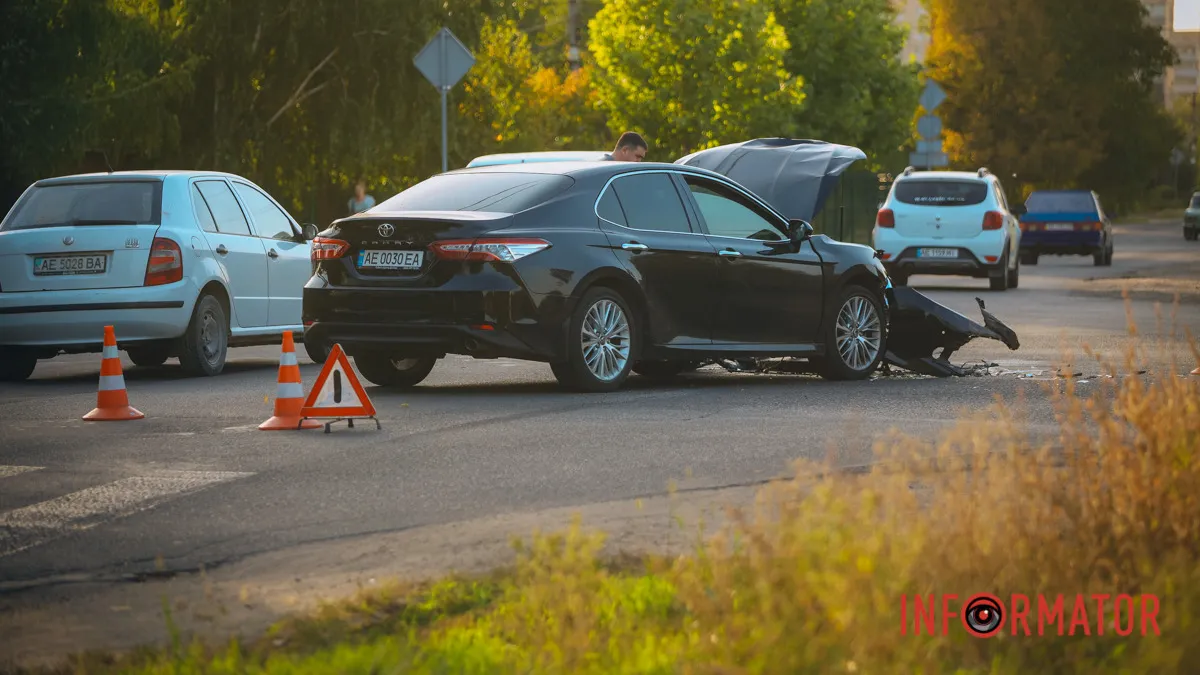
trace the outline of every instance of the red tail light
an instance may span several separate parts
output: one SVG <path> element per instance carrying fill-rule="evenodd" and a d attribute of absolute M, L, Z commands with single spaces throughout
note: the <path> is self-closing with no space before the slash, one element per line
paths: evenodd
<path fill-rule="evenodd" d="M 550 243 L 542 239 L 522 238 L 482 238 L 474 240 L 450 240 L 433 243 L 432 248 L 438 257 L 448 260 L 474 261 L 513 262 L 550 247 Z"/>
<path fill-rule="evenodd" d="M 311 241 L 310 258 L 313 262 L 336 259 L 342 257 L 348 251 L 350 246 L 348 242 L 342 240 L 329 238 L 317 237 Z"/>
<path fill-rule="evenodd" d="M 1002 229 L 1004 222 L 1004 217 L 1002 213 L 995 211 L 988 211 L 984 217 L 982 227 L 983 230 L 997 230 Z"/>
<path fill-rule="evenodd" d="M 894 211 L 890 209 L 880 209 L 877 215 L 876 225 L 879 227 L 894 228 L 895 224 Z"/>
<path fill-rule="evenodd" d="M 1103 224 L 1100 222 L 1092 222 L 1090 223 L 1081 223 L 1076 226 L 1076 230 L 1093 231 L 1099 231 L 1103 229 Z"/>
<path fill-rule="evenodd" d="M 183 259 L 180 246 L 172 240 L 164 238 L 155 238 L 152 243 L 144 279 L 144 286 L 162 285 L 176 282 L 181 280 L 183 276 Z"/>

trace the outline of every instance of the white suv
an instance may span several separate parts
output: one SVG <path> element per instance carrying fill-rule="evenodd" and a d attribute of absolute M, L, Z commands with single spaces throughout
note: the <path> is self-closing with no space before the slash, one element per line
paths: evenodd
<path fill-rule="evenodd" d="M 895 285 L 905 285 L 912 274 L 955 275 L 989 279 L 992 291 L 1016 288 L 1019 280 L 1019 247 L 1021 233 L 1017 216 L 1010 210 L 1000 181 L 985 168 L 974 173 L 942 171 L 915 171 L 910 167 L 896 179 L 878 214 L 872 237 L 873 247 L 877 250 Z"/>

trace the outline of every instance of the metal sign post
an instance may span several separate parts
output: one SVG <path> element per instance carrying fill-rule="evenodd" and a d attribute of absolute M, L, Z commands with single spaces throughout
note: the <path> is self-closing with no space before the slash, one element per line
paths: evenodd
<path fill-rule="evenodd" d="M 447 97 L 449 92 L 474 65 L 475 59 L 468 49 L 457 39 L 449 29 L 443 27 L 422 49 L 414 59 L 414 64 L 426 79 L 439 90 L 441 107 L 442 153 L 442 172 L 448 171 Z"/>
<path fill-rule="evenodd" d="M 910 164 L 916 167 L 928 168 L 948 166 L 948 159 L 943 151 L 941 137 L 943 127 L 941 119 L 932 112 L 946 100 L 946 93 L 934 80 L 928 80 L 919 100 L 920 105 L 927 113 L 917 120 L 917 131 L 922 140 L 918 141 L 916 152 L 910 154 Z"/>

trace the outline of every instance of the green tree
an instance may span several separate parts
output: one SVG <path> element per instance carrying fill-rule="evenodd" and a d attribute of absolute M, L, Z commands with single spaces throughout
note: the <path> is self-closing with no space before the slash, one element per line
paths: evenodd
<path fill-rule="evenodd" d="M 1174 58 L 1171 48 L 1146 20 L 1146 11 L 1139 0 L 1057 0 L 1051 4 L 1037 0 L 926 0 L 932 26 L 927 74 L 945 87 L 949 98 L 938 110 L 946 125 L 946 147 L 956 165 L 970 167 L 986 165 L 1004 175 L 1016 174 L 1027 191 L 1034 187 L 1089 187 L 1109 196 L 1108 202 L 1127 204 L 1143 192 L 1179 137 L 1169 117 L 1154 98 L 1153 81 Z"/>
<path fill-rule="evenodd" d="M 797 113 L 804 100 L 801 81 L 786 70 L 785 61 L 790 46 L 786 34 L 765 0 L 610 0 L 589 23 L 590 51 L 595 63 L 594 83 L 600 105 L 608 115 L 610 129 L 615 133 L 631 128 L 647 134 L 653 158 L 670 161 L 695 150 L 757 137 L 793 135 Z"/>
<path fill-rule="evenodd" d="M 916 65 L 902 63 L 899 55 L 905 43 L 906 31 L 896 23 L 896 13 L 890 0 L 773 0 L 772 5 L 780 22 L 785 28 L 791 45 L 785 62 L 786 68 L 803 79 L 807 102 L 795 114 L 796 125 L 802 136 L 862 147 L 872 159 L 893 153 L 911 138 L 911 111 L 916 107 L 919 92 Z"/>

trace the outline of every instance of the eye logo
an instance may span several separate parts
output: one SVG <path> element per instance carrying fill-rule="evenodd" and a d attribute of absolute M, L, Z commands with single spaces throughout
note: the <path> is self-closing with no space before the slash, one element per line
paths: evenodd
<path fill-rule="evenodd" d="M 1004 611 L 999 599 L 989 594 L 978 594 L 968 599 L 965 605 L 962 617 L 965 628 L 971 635 L 981 638 L 988 638 L 996 635 L 1004 620 Z"/>

